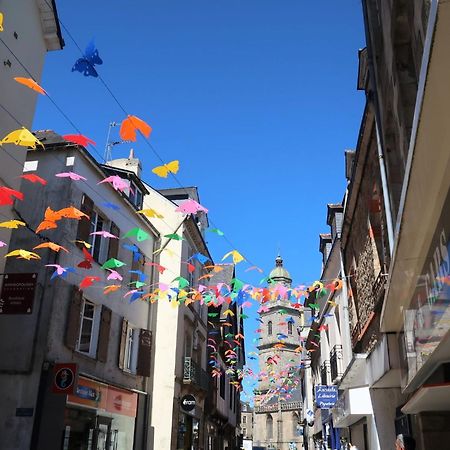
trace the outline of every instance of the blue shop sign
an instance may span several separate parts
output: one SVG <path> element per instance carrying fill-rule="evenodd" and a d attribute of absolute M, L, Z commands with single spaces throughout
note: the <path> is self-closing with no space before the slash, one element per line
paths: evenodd
<path fill-rule="evenodd" d="M 315 386 L 315 399 L 317 407 L 321 409 L 329 409 L 333 407 L 336 403 L 338 398 L 338 391 L 337 386 L 331 385 L 330 386 L 324 385 Z"/>

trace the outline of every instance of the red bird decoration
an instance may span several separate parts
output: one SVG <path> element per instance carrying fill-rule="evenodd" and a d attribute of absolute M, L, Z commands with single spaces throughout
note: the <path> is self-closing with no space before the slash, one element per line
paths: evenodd
<path fill-rule="evenodd" d="M 79 286 L 80 288 L 84 288 L 92 286 L 94 281 L 100 281 L 100 277 L 96 276 L 88 276 L 84 277 Z"/>
<path fill-rule="evenodd" d="M 94 261 L 94 260 L 91 254 L 83 247 L 82 250 L 85 257 L 85 259 L 78 264 L 77 267 L 89 270 L 90 269 L 92 268 L 92 264 Z"/>
<path fill-rule="evenodd" d="M 23 200 L 24 196 L 23 193 L 20 192 L 10 188 L 3 186 L 4 187 L 0 187 L 0 205 L 12 205 L 14 201 L 14 197 L 16 199 Z"/>
<path fill-rule="evenodd" d="M 79 134 L 73 134 L 75 135 L 67 134 L 69 135 L 64 135 L 62 136 L 65 140 L 70 142 L 75 143 L 84 147 L 87 147 L 89 143 L 90 144 L 94 146 L 96 145 L 96 142 L 89 138 L 83 135 Z"/>
<path fill-rule="evenodd" d="M 33 183 L 39 183 L 45 186 L 47 183 L 48 182 L 44 179 L 34 174 L 24 174 L 26 175 L 22 175 L 19 177 L 27 180 Z"/>

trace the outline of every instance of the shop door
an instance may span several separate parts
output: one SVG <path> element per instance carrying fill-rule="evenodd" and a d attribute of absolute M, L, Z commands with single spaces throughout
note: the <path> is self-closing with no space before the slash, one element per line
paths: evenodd
<path fill-rule="evenodd" d="M 111 425 L 112 419 L 107 417 L 97 416 L 97 425 L 95 434 L 94 449 L 97 450 L 114 450 L 111 429 Z"/>

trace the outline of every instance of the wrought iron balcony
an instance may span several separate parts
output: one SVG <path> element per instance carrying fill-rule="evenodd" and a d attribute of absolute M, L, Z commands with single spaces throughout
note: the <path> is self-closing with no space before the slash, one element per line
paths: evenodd
<path fill-rule="evenodd" d="M 328 385 L 329 381 L 330 367 L 330 362 L 331 361 L 327 360 L 325 361 L 324 361 L 320 368 L 321 374 L 321 384 L 324 385 Z"/>
<path fill-rule="evenodd" d="M 335 345 L 332 350 L 330 356 L 331 376 L 331 380 L 333 383 L 342 377 L 343 373 L 342 366 L 343 360 L 342 362 L 343 356 L 342 345 Z"/>
<path fill-rule="evenodd" d="M 200 367 L 191 357 L 184 357 L 183 384 L 191 384 L 200 388 L 204 390 L 208 390 L 208 384 L 209 378 L 207 372 Z"/>

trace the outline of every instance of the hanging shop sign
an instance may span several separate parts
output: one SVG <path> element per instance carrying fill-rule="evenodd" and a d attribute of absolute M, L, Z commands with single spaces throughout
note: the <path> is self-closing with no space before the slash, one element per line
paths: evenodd
<path fill-rule="evenodd" d="M 319 385 L 315 387 L 315 399 L 317 407 L 321 409 L 329 409 L 333 407 L 336 403 L 338 398 L 338 391 L 337 386 L 331 385 L 330 386 L 326 385 Z"/>
<path fill-rule="evenodd" d="M 16 274 L 5 274 L 4 277 L 0 297 L 0 314 L 31 314 L 34 300 L 37 276 L 37 273 L 18 273 Z"/>
<path fill-rule="evenodd" d="M 184 395 L 181 400 L 181 408 L 185 411 L 190 412 L 194 410 L 196 405 L 196 400 L 194 396 L 189 394 L 185 395 Z"/>
<path fill-rule="evenodd" d="M 60 394 L 73 394 L 75 389 L 77 372 L 77 364 L 71 363 L 61 363 L 54 366 L 53 372 L 54 376 L 53 377 L 52 392 Z"/>

